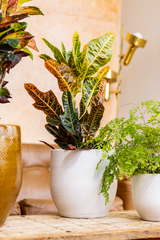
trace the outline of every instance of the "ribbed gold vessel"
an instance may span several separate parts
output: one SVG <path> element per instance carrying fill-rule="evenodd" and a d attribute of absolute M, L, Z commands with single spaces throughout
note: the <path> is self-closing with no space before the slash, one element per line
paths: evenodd
<path fill-rule="evenodd" d="M 7 218 L 15 202 L 19 192 L 21 186 L 22 180 L 22 170 L 21 149 L 21 136 L 20 127 L 15 125 L 0 125 L 0 227 L 3 225 Z"/>

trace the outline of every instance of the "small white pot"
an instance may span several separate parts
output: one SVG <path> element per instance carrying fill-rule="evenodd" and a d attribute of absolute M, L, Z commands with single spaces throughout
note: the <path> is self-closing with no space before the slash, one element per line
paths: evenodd
<path fill-rule="evenodd" d="M 75 150 L 67 150 L 57 149 L 51 151 L 51 155 L 50 184 L 52 197 L 55 204 L 58 210 L 60 215 L 65 217 L 80 218 L 94 218 L 106 216 L 114 200 L 116 194 L 117 186 L 117 181 L 115 180 L 111 187 L 109 191 L 110 197 L 110 202 L 105 206 L 105 200 L 102 193 L 100 193 L 101 189 L 101 183 L 103 174 L 105 167 L 109 162 L 106 158 L 99 166 L 98 170 L 96 170 L 97 164 L 102 158 L 102 150 L 83 150 L 79 151 Z"/>
<path fill-rule="evenodd" d="M 134 205 L 137 211 L 143 220 L 154 221 L 160 221 L 160 174 L 138 174 L 140 175 L 133 176 L 132 179 L 132 196 Z"/>

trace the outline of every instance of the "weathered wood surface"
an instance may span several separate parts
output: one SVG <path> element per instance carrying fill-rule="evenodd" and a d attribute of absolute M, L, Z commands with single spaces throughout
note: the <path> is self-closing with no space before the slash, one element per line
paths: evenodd
<path fill-rule="evenodd" d="M 94 219 L 77 219 L 65 218 L 58 216 L 49 215 L 23 216 L 13 216 L 9 217 L 4 225 L 0 229 L 0 239 L 3 240 L 43 240 L 92 240 L 121 239 L 137 239 L 160 238 L 160 222 L 151 222 L 143 221 L 135 211 L 125 211 L 121 212 L 110 212 L 107 217 Z"/>

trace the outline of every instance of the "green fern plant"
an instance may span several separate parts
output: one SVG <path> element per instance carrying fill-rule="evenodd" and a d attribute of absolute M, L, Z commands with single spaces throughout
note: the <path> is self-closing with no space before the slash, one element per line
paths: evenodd
<path fill-rule="evenodd" d="M 63 149 L 69 149 L 82 148 L 85 142 L 93 137 L 98 129 L 103 115 L 104 109 L 102 96 L 104 91 L 105 83 L 103 78 L 107 73 L 110 67 L 105 66 L 111 59 L 114 40 L 114 34 L 110 33 L 106 34 L 99 38 L 93 40 L 84 46 L 81 53 L 81 43 L 79 39 L 79 35 L 76 31 L 73 36 L 73 47 L 71 51 L 66 51 L 64 44 L 61 44 L 61 51 L 50 43 L 45 39 L 43 39 L 44 43 L 50 48 L 54 55 L 54 59 L 45 54 L 41 54 L 40 58 L 44 60 L 46 69 L 57 78 L 59 88 L 62 92 L 62 96 L 63 108 L 59 103 L 57 98 L 51 90 L 45 93 L 40 91 L 37 87 L 30 83 L 25 84 L 25 88 L 29 94 L 35 101 L 33 105 L 36 109 L 41 110 L 47 115 L 46 119 L 47 123 L 45 126 L 49 133 L 51 133 L 55 138 L 55 142 Z M 78 108 L 76 105 L 76 95 L 80 92 L 82 97 Z M 92 148 L 92 144 L 88 144 L 85 148 Z M 89 107 L 91 108 L 89 112 Z"/>
<path fill-rule="evenodd" d="M 4 81 L 6 73 L 7 72 L 9 73 L 10 69 L 17 65 L 23 57 L 29 56 L 33 58 L 31 51 L 27 48 L 29 47 L 37 51 L 38 51 L 35 41 L 30 33 L 25 31 L 27 24 L 26 22 L 18 22 L 31 15 L 43 15 L 39 8 L 31 6 L 32 7 L 21 7 L 26 2 L 28 2 L 32 0 L 0 0 L 0 103 L 7 103 L 10 101 L 7 99 L 11 97 L 9 90 L 5 87 L 8 82 Z"/>
<path fill-rule="evenodd" d="M 103 153 L 103 160 L 107 156 L 110 161 L 109 166 L 106 166 L 103 176 L 102 185 L 102 192 L 106 198 L 106 203 L 109 199 L 108 190 L 115 177 L 122 179 L 124 175 L 130 179 L 133 175 L 142 174 L 160 174 L 160 102 L 153 100 L 148 101 L 135 105 L 129 112 L 129 117 L 127 120 L 124 118 L 111 120 L 106 126 L 100 129 L 99 135 L 89 141 L 92 145 L 93 141 L 95 144 L 94 148 L 102 149 Z M 114 145 L 114 152 L 109 157 L 108 154 L 113 148 Z"/>

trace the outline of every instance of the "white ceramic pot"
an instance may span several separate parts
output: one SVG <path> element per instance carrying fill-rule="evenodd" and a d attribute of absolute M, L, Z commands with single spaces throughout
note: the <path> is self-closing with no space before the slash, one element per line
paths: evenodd
<path fill-rule="evenodd" d="M 160 174 L 138 174 L 140 175 L 133 176 L 132 179 L 132 196 L 134 205 L 137 211 L 141 217 L 142 219 L 150 221 L 160 221 Z"/>
<path fill-rule="evenodd" d="M 109 191 L 110 197 L 110 202 L 105 206 L 105 200 L 102 193 L 100 193 L 101 189 L 101 183 L 103 174 L 105 167 L 109 162 L 107 159 L 100 164 L 98 170 L 96 170 L 97 164 L 100 160 L 102 158 L 102 154 L 101 150 L 83 150 L 79 151 L 75 150 L 64 150 L 61 149 L 57 150 L 52 150 L 51 155 L 50 184 L 52 197 L 55 204 L 58 210 L 60 215 L 65 217 L 80 218 L 94 218 L 106 216 L 114 200 L 116 194 L 117 186 L 117 181 L 115 180 L 111 187 Z"/>

